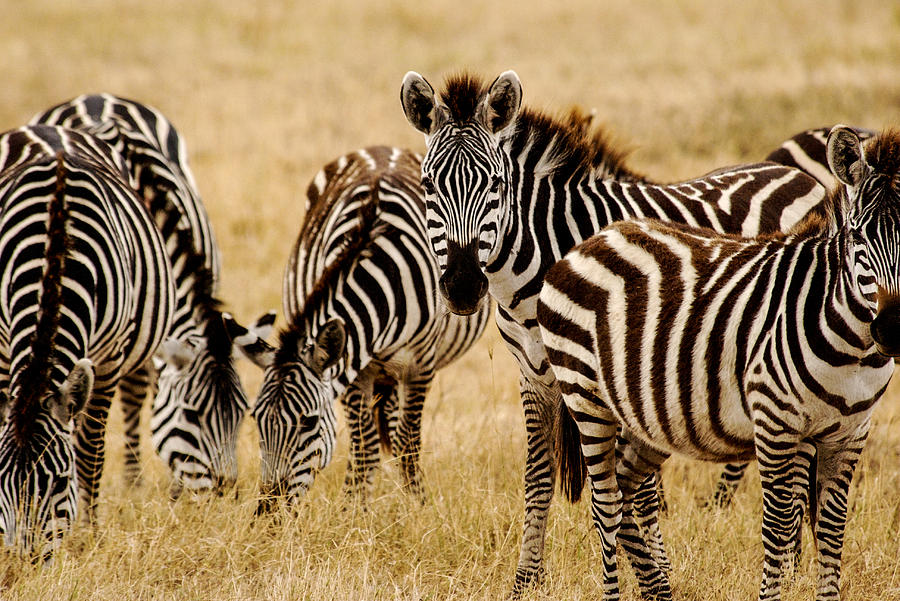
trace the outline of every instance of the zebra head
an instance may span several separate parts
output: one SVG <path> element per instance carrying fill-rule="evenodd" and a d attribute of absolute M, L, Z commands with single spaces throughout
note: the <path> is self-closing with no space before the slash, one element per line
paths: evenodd
<path fill-rule="evenodd" d="M 317 472 L 330 464 L 336 439 L 335 394 L 327 375 L 328 370 L 342 358 L 346 343 L 345 323 L 337 319 L 326 322 L 313 337 L 293 326 L 281 334 L 278 349 L 258 347 L 243 352 L 265 371 L 260 393 L 253 411 L 259 432 L 261 463 L 261 499 L 257 514 L 270 510 L 278 498 L 299 499 L 311 485 Z"/>
<path fill-rule="evenodd" d="M 508 215 L 508 191 L 510 187 L 509 157 L 501 147 L 501 137 L 514 121 L 520 107 L 522 94 L 519 78 L 513 71 L 505 71 L 488 88 L 472 77 L 463 75 L 449 80 L 444 94 L 438 100 L 430 84 L 419 73 L 407 72 L 401 87 L 401 102 L 407 118 L 414 127 L 425 134 L 427 150 L 422 163 L 422 185 L 424 190 L 428 235 L 441 271 L 439 289 L 449 309 L 456 314 L 469 315 L 477 311 L 488 290 L 488 281 L 483 271 L 495 252 L 504 220 Z"/>
<path fill-rule="evenodd" d="M 47 560 L 59 546 L 64 533 L 69 530 L 77 515 L 77 484 L 72 436 L 74 416 L 84 407 L 91 395 L 94 375 L 91 360 L 81 358 L 74 366 L 60 385 L 52 385 L 33 403 L 23 403 L 21 387 L 13 380 L 10 397 L 0 392 L 0 534 L 6 546 L 15 547 L 23 556 Z"/>
<path fill-rule="evenodd" d="M 154 400 L 151 425 L 153 446 L 173 473 L 174 481 L 170 492 L 175 498 L 185 489 L 193 491 L 212 490 L 221 494 L 225 489 L 233 487 L 237 477 L 236 446 L 239 426 L 249 404 L 234 365 L 234 356 L 245 346 L 269 335 L 275 316 L 273 311 L 258 319 L 248 330 L 236 322 L 230 314 L 216 312 L 207 319 L 201 335 L 182 340 L 170 339 L 162 344 L 159 355 L 163 362 L 158 381 L 158 392 Z"/>
<path fill-rule="evenodd" d="M 845 126 L 836 126 L 830 132 L 827 144 L 827 157 L 831 170 L 843 185 L 843 194 L 836 199 L 844 205 L 840 209 L 846 217 L 846 226 L 851 230 L 854 239 L 863 249 L 860 267 L 862 288 L 874 291 L 875 318 L 869 327 L 878 352 L 888 356 L 900 357 L 900 131 L 890 131 L 874 139 L 863 149 L 860 139 L 855 131 Z"/>

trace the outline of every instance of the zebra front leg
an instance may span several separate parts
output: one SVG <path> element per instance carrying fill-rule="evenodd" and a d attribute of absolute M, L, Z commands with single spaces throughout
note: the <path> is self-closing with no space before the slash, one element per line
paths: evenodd
<path fill-rule="evenodd" d="M 747 463 L 729 463 L 723 469 L 717 482 L 715 491 L 712 498 L 706 504 L 707 507 L 727 507 L 731 502 L 739 484 L 743 477 L 749 464 Z"/>
<path fill-rule="evenodd" d="M 82 412 L 77 416 L 74 441 L 76 460 L 76 469 L 79 487 L 79 502 L 84 509 L 83 518 L 93 526 L 96 522 L 96 507 L 99 484 L 105 457 L 105 438 L 106 426 L 114 388 L 106 387 L 99 390 L 95 388 L 90 401 Z"/>
<path fill-rule="evenodd" d="M 405 382 L 405 400 L 402 404 L 400 412 L 400 419 L 397 429 L 397 444 L 395 448 L 395 454 L 399 460 L 405 488 L 419 498 L 423 499 L 423 491 L 420 478 L 421 423 L 425 399 L 433 377 L 433 372 L 427 372 Z"/>
<path fill-rule="evenodd" d="M 834 444 L 816 443 L 816 485 L 817 497 L 814 504 L 810 501 L 810 511 L 817 548 L 818 562 L 818 585 L 815 601 L 835 601 L 840 599 L 841 556 L 848 509 L 847 504 L 848 492 L 855 467 L 866 440 L 868 429 L 867 425 L 862 430 L 862 435 L 855 439 Z"/>
<path fill-rule="evenodd" d="M 130 486 L 137 486 L 141 485 L 140 436 L 139 427 L 142 407 L 155 376 L 155 371 L 149 363 L 122 378 L 119 383 L 120 397 L 123 409 L 125 448 L 124 471 L 124 482 Z"/>
<path fill-rule="evenodd" d="M 794 501 L 794 470 L 797 447 L 797 440 L 791 435 L 786 433 L 782 435 L 767 432 L 762 428 L 758 428 L 756 435 L 756 444 L 763 498 L 762 537 L 764 552 L 763 575 L 759 593 L 759 601 L 766 601 L 780 599 L 785 565 L 791 560 L 791 547 L 790 542 L 800 518 L 799 507 Z"/>
<path fill-rule="evenodd" d="M 369 403 L 371 395 L 371 382 L 364 379 L 349 386 L 342 399 L 350 437 L 350 459 L 343 487 L 344 492 L 365 504 L 372 487 L 374 470 L 378 463 L 378 435 Z"/>
<path fill-rule="evenodd" d="M 524 413 L 527 443 L 524 480 L 525 488 L 525 513 L 522 538 L 514 585 L 511 597 L 518 598 L 528 589 L 539 584 L 543 576 L 542 567 L 547 518 L 554 491 L 554 474 L 555 458 L 553 452 L 553 434 L 554 412 L 553 401 L 543 398 L 523 375 L 520 379 L 520 392 Z"/>

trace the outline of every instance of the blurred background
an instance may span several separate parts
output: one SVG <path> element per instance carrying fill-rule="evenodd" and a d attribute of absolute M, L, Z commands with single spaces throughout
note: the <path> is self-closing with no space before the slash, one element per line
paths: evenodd
<path fill-rule="evenodd" d="M 518 71 L 527 105 L 556 112 L 576 103 L 592 110 L 627 149 L 632 166 L 658 180 L 686 179 L 728 164 L 758 160 L 800 130 L 842 122 L 877 129 L 900 124 L 900 3 L 894 0 L 758 2 L 596 0 L 493 2 L 458 0 L 360 2 L 345 0 L 295 2 L 36 0 L 1 0 L 0 131 L 20 126 L 40 110 L 83 93 L 110 92 L 156 106 L 179 128 L 223 253 L 222 299 L 244 323 L 271 308 L 281 309 L 281 273 L 302 219 L 306 187 L 318 168 L 342 153 L 370 144 L 391 144 L 424 151 L 423 137 L 406 122 L 399 104 L 399 84 L 407 70 L 417 70 L 437 87 L 446 75 L 465 68 L 491 79 L 507 68 Z M 373 511 L 345 511 L 339 493 L 347 442 L 315 488 L 297 520 L 261 531 L 251 520 L 258 457 L 252 422 L 243 432 L 240 500 L 180 501 L 173 506 L 164 497 L 166 474 L 147 446 L 147 486 L 136 492 L 121 489 L 119 424 L 112 422 L 98 531 L 75 533 L 66 555 L 49 571 L 31 571 L 5 559 L 0 564 L 0 598 L 271 599 L 289 598 L 436 599 L 502 598 L 511 584 L 519 540 L 524 433 L 517 392 L 517 370 L 493 329 L 475 350 L 439 377 L 426 408 L 424 470 L 430 499 L 422 508 L 397 490 L 398 480 L 388 464 Z M 745 486 L 734 508 L 711 515 L 700 507 L 718 469 L 675 460 L 665 473 L 674 486 L 664 533 L 670 542 L 676 597 L 722 599 L 755 596 L 760 563 L 758 485 Z M 893 388 L 878 416 L 856 493 L 859 497 L 845 548 L 845 598 L 900 598 L 897 439 Z M 599 597 L 596 543 L 585 504 L 567 508 L 557 501 L 548 542 L 548 582 L 535 597 Z M 785 598 L 811 598 L 816 569 L 806 564 Z M 249 395 L 254 398 L 260 376 L 250 367 L 242 369 Z"/>

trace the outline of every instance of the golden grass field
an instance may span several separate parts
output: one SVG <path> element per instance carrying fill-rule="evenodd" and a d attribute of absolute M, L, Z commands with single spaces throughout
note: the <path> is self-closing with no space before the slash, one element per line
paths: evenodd
<path fill-rule="evenodd" d="M 6 1 L 0 36 L 4 84 L 0 89 L 0 130 L 18 127 L 39 110 L 82 93 L 108 91 L 156 106 L 176 124 L 188 143 L 192 164 L 224 254 L 222 297 L 244 323 L 270 308 L 280 308 L 281 272 L 303 216 L 304 190 L 317 168 L 346 150 L 383 142 L 423 150 L 423 138 L 407 124 L 399 104 L 400 80 L 412 68 L 436 83 L 463 66 L 491 78 L 509 67 L 519 72 L 528 105 L 556 109 L 576 103 L 592 107 L 622 142 L 633 148 L 632 165 L 660 180 L 686 178 L 731 163 L 760 159 L 784 139 L 805 128 L 842 122 L 879 129 L 900 122 L 900 3 L 886 0 L 762 2 L 734 2 L 633 0 L 495 3 L 460 0 L 353 2 L 126 1 Z M 422 505 L 403 494 L 391 463 L 380 472 L 369 512 L 345 504 L 339 490 L 347 457 L 345 431 L 334 463 L 321 476 L 294 519 L 253 523 L 258 467 L 255 427 L 249 419 L 241 438 L 239 498 L 167 500 L 167 473 L 146 444 L 145 485 L 134 491 L 123 487 L 121 423 L 114 410 L 97 529 L 78 528 L 50 568 L 23 566 L 14 557 L 0 555 L 0 600 L 146 600 L 362 600 L 503 599 L 511 587 L 521 531 L 524 436 L 515 365 L 493 330 L 467 357 L 440 375 L 426 406 L 423 465 L 428 500 Z M 675 458 L 664 469 L 670 509 L 662 524 L 673 566 L 672 581 L 677 600 L 755 599 L 761 568 L 759 485 L 750 478 L 731 508 L 712 512 L 702 509 L 719 469 Z M 878 410 L 869 444 L 855 478 L 844 555 L 845 600 L 900 599 L 900 384 L 894 383 Z M 546 553 L 547 582 L 532 595 L 536 599 L 599 599 L 598 539 L 583 502 L 575 506 L 554 502 Z M 803 563 L 784 592 L 785 600 L 812 599 L 816 568 L 806 539 Z M 248 394 L 255 396 L 259 374 L 243 367 Z M 625 568 L 625 599 L 636 598 L 634 578 Z"/>

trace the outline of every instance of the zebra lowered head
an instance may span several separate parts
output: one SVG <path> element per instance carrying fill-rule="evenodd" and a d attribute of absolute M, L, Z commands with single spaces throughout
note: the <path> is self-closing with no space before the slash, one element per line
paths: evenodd
<path fill-rule="evenodd" d="M 299 500 L 313 483 L 316 473 L 331 462 L 336 439 L 335 396 L 329 381 L 329 369 L 343 357 L 346 344 L 345 324 L 336 318 L 324 323 L 312 337 L 295 323 L 280 334 L 278 348 L 274 349 L 260 340 L 253 345 L 244 345 L 242 353 L 266 371 L 253 413 L 259 430 L 261 461 L 261 498 L 257 514 L 273 509 L 277 499 Z"/>
<path fill-rule="evenodd" d="M 827 149 L 828 162 L 834 174 L 843 185 L 845 191 L 836 200 L 847 204 L 843 207 L 833 207 L 837 213 L 841 209 L 848 214 L 846 226 L 852 231 L 857 243 L 866 251 L 854 254 L 855 268 L 867 276 L 865 285 L 876 307 L 876 316 L 869 329 L 877 349 L 881 354 L 894 357 L 900 356 L 900 132 L 894 131 L 876 138 L 864 150 L 860 138 L 854 130 L 845 126 L 835 126 L 829 135 Z"/>
<path fill-rule="evenodd" d="M 37 558 L 48 559 L 59 546 L 62 535 L 69 530 L 77 514 L 77 482 L 75 460 L 72 444 L 73 418 L 85 405 L 92 392 L 94 375 L 91 361 L 87 359 L 78 360 L 65 377 L 59 369 L 52 369 L 49 380 L 35 381 L 23 369 L 23 377 L 12 383 L 10 396 L 0 391 L 0 465 L 4 466 L 0 472 L 0 535 L 5 546 L 15 547 Z"/>
<path fill-rule="evenodd" d="M 407 118 L 414 127 L 425 134 L 427 150 L 422 163 L 422 185 L 424 189 L 428 235 L 441 272 L 439 289 L 449 309 L 456 314 L 469 315 L 476 312 L 488 292 L 488 281 L 483 271 L 495 252 L 503 220 L 508 218 L 509 158 L 500 148 L 500 139 L 514 121 L 521 105 L 522 93 L 520 80 L 514 71 L 505 71 L 486 89 L 478 79 L 467 76 L 451 79 L 445 97 L 438 100 L 431 85 L 417 72 L 406 73 L 401 88 L 401 102 Z"/>
<path fill-rule="evenodd" d="M 242 354 L 241 348 L 269 335 L 275 316 L 274 311 L 263 315 L 248 329 L 238 324 L 230 314 L 213 309 L 205 317 L 200 334 L 182 340 L 170 338 L 162 344 L 157 355 L 159 373 L 158 392 L 154 399 L 151 425 L 153 446 L 175 476 L 169 493 L 176 499 L 184 489 L 195 492 L 210 490 L 220 493 L 234 485 L 237 477 L 236 445 L 239 425 L 250 406 L 234 366 L 234 357 Z"/>

